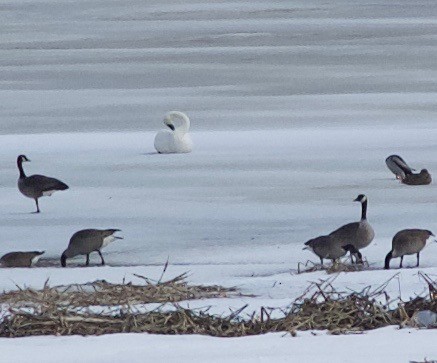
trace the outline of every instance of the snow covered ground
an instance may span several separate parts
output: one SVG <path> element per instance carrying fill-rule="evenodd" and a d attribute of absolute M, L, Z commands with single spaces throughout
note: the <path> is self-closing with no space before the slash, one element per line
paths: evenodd
<path fill-rule="evenodd" d="M 211 306 L 218 314 L 249 303 L 248 312 L 263 306 L 286 306 L 312 282 L 327 276 L 321 272 L 296 276 L 297 263 L 317 258 L 302 250 L 303 242 L 360 217 L 360 206 L 352 201 L 360 192 L 369 196 L 368 218 L 377 233 L 373 244 L 363 251 L 373 270 L 339 275 L 335 283 L 341 288 L 361 289 L 368 285 L 378 286 L 399 271 L 380 271 L 393 234 L 402 228 L 427 228 L 437 233 L 435 213 L 436 186 L 414 187 L 400 185 L 385 167 L 384 158 L 398 152 L 416 169 L 424 167 L 437 176 L 437 63 L 437 5 L 428 1 L 298 1 L 204 2 L 165 0 L 155 4 L 136 0 L 125 1 L 7 0 L 0 4 L 0 205 L 1 254 L 14 250 L 47 250 L 39 268 L 0 270 L 0 289 L 14 289 L 15 285 L 41 287 L 48 277 L 53 285 L 104 278 L 117 283 L 135 273 L 158 278 L 168 257 L 170 262 L 168 277 L 190 270 L 190 282 L 236 286 L 258 297 L 189 302 L 190 306 Z M 153 361 L 323 361 L 328 351 L 339 361 L 365 362 L 371 360 L 391 362 L 437 358 L 436 331 L 419 331 L 388 328 L 358 336 L 335 337 L 305 333 L 294 339 L 274 335 L 236 339 L 131 335 L 123 336 L 123 344 L 111 344 L 119 336 L 91 338 L 58 337 L 0 340 L 1 356 L 14 357 L 16 362 L 36 360 L 30 351 L 39 353 L 42 362 L 60 358 L 60 352 L 73 351 L 66 361 L 138 361 L 146 355 Z M 125 237 L 104 249 L 107 267 L 59 269 L 59 258 L 73 232 L 86 228 L 120 227 Z M 191 118 L 195 151 L 182 155 L 159 155 L 153 152 L 153 138 L 166 111 L 176 109 L 186 112 Z M 28 214 L 35 209 L 33 201 L 18 194 L 16 157 L 23 152 L 33 161 L 25 165 L 26 171 L 58 177 L 72 188 L 40 200 L 41 215 Z M 423 292 L 425 287 L 416 273 L 420 270 L 437 277 L 437 242 L 423 250 L 420 269 L 405 269 L 389 286 L 391 296 L 407 298 Z M 406 257 L 406 265 L 415 266 L 415 257 Z M 70 262 L 73 267 L 84 262 L 84 257 Z"/>
<path fill-rule="evenodd" d="M 318 331 L 315 336 L 308 332 L 301 333 L 295 339 L 279 333 L 245 338 L 216 338 L 201 336 L 166 336 L 139 334 L 123 335 L 119 334 L 101 337 L 46 337 L 28 338 L 0 341 L 3 356 L 14 356 L 15 362 L 33 361 L 50 362 L 59 362 L 60 358 L 64 362 L 142 362 L 146 360 L 152 362 L 175 362 L 179 363 L 202 362 L 305 362 L 324 363 L 328 360 L 334 362 L 396 362 L 423 361 L 431 356 L 435 356 L 435 347 L 430 343 L 436 340 L 437 334 L 427 331 L 399 330 L 389 327 L 364 335 L 328 336 Z M 29 351 L 23 347 L 31 349 L 33 357 L 29 357 Z M 390 344 L 386 341 L 390 336 Z"/>

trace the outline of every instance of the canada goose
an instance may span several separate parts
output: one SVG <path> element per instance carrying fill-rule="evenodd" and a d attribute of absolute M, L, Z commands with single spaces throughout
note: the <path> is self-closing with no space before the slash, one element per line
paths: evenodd
<path fill-rule="evenodd" d="M 413 174 L 415 173 L 408 174 L 403 177 L 400 179 L 403 184 L 412 185 L 427 185 L 431 183 L 432 179 L 430 173 L 426 170 L 428 169 L 423 169 L 418 173 Z"/>
<path fill-rule="evenodd" d="M 30 160 L 24 155 L 19 155 L 17 158 L 17 164 L 20 174 L 18 181 L 18 188 L 22 194 L 26 196 L 35 200 L 36 205 L 37 209 L 35 213 L 40 213 L 38 199 L 43 196 L 50 196 L 55 192 L 59 190 L 65 190 L 69 188 L 66 184 L 62 182 L 57 179 L 40 175 L 36 175 L 26 176 L 22 164 L 24 162 L 29 162 Z"/>
<path fill-rule="evenodd" d="M 187 115 L 178 111 L 171 111 L 166 114 L 164 118 L 164 125 L 171 130 L 165 129 L 160 131 L 155 135 L 154 146 L 158 153 L 188 153 L 192 151 L 192 141 L 189 133 L 188 133 L 190 126 L 190 121 Z M 178 126 L 174 124 L 175 119 L 179 119 Z"/>
<path fill-rule="evenodd" d="M 78 255 L 86 255 L 86 266 L 89 266 L 89 254 L 95 251 L 98 252 L 101 258 L 101 265 L 106 265 L 101 252 L 101 249 L 117 239 L 123 239 L 122 237 L 116 236 L 113 234 L 121 230 L 117 229 L 106 229 L 102 230 L 98 229 L 85 229 L 74 233 L 70 240 L 68 247 L 63 253 L 61 257 L 61 263 L 64 268 L 66 265 L 66 259 L 74 257 Z"/>
<path fill-rule="evenodd" d="M 403 158 L 398 155 L 389 155 L 391 156 L 387 157 L 385 161 L 387 166 L 395 175 L 397 179 L 401 179 L 402 178 L 406 176 L 404 175 L 412 174 L 413 170 L 412 168 L 408 166 L 408 165 Z"/>
<path fill-rule="evenodd" d="M 354 201 L 360 202 L 362 207 L 361 220 L 357 222 L 353 222 L 345 225 L 330 233 L 329 235 L 331 238 L 342 246 L 352 245 L 356 250 L 359 250 L 366 247 L 370 244 L 374 237 L 375 233 L 373 229 L 367 220 L 367 198 L 364 194 L 360 194 Z M 356 253 L 352 252 L 351 254 L 355 254 L 358 260 L 361 261 L 361 258 Z"/>
<path fill-rule="evenodd" d="M 385 264 L 384 268 L 389 270 L 390 266 L 390 259 L 399 257 L 401 258 L 399 267 L 402 268 L 403 259 L 404 255 L 417 254 L 417 268 L 419 265 L 419 256 L 420 252 L 425 246 L 427 241 L 430 237 L 435 235 L 431 231 L 427 230 L 419 229 L 406 229 L 400 231 L 396 233 L 392 240 L 392 249 L 387 255 L 385 259 Z"/>
<path fill-rule="evenodd" d="M 45 251 L 30 251 L 28 252 L 11 252 L 4 255 L 0 258 L 0 263 L 1 267 L 30 267 L 35 265 Z"/>
<path fill-rule="evenodd" d="M 305 245 L 304 250 L 306 249 L 310 250 L 319 257 L 322 265 L 323 265 L 323 259 L 331 259 L 334 264 L 339 258 L 344 256 L 348 251 L 357 255 L 361 261 L 363 255 L 350 244 L 343 246 L 339 244 L 329 236 L 320 236 L 306 242 Z"/>

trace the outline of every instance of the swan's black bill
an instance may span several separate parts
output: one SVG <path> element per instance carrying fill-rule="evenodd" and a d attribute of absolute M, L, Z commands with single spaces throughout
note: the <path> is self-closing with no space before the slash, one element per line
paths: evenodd
<path fill-rule="evenodd" d="M 175 128 L 173 124 L 168 124 L 167 126 L 173 131 L 175 131 Z"/>

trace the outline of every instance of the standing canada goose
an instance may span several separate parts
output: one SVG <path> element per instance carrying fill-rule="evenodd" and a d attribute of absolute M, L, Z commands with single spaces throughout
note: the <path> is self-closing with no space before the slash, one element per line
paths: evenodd
<path fill-rule="evenodd" d="M 331 259 L 333 263 L 336 263 L 339 258 L 344 256 L 348 251 L 357 255 L 360 260 L 362 259 L 362 255 L 354 246 L 350 244 L 342 246 L 329 236 L 320 236 L 306 242 L 305 245 L 304 250 L 306 249 L 310 250 L 319 257 L 322 265 L 323 265 L 323 259 Z"/>
<path fill-rule="evenodd" d="M 178 111 L 171 111 L 166 114 L 164 118 L 164 125 L 171 130 L 165 129 L 160 131 L 155 135 L 154 146 L 158 153 L 188 153 L 192 151 L 192 141 L 189 133 L 188 133 L 190 126 L 190 121 L 187 115 Z M 176 127 L 175 125 L 174 120 L 178 120 Z"/>
<path fill-rule="evenodd" d="M 26 176 L 22 164 L 24 162 L 29 162 L 30 160 L 24 155 L 19 155 L 17 158 L 17 165 L 20 173 L 18 181 L 18 188 L 21 193 L 27 197 L 34 199 L 36 204 L 37 209 L 35 213 L 40 213 L 38 199 L 43 196 L 51 196 L 55 192 L 59 190 L 65 190 L 69 188 L 66 184 L 62 182 L 57 179 L 40 175 L 36 175 Z"/>
<path fill-rule="evenodd" d="M 0 258 L 0 267 L 30 267 L 35 265 L 45 251 L 30 251 L 28 252 L 11 252 L 4 255 Z"/>
<path fill-rule="evenodd" d="M 121 230 L 117 229 L 106 229 L 102 230 L 98 229 L 85 229 L 74 233 L 70 240 L 68 247 L 63 253 L 61 257 L 61 264 L 64 268 L 66 265 L 66 259 L 74 257 L 78 255 L 86 255 L 86 266 L 89 266 L 89 256 L 93 251 L 98 252 L 101 258 L 101 265 L 106 265 L 101 252 L 101 249 L 117 239 L 123 239 L 122 237 L 116 236 L 113 234 Z"/>
<path fill-rule="evenodd" d="M 391 156 L 387 157 L 385 161 L 388 168 L 395 174 L 396 178 L 397 179 L 401 179 L 407 175 L 412 174 L 413 170 L 412 168 L 408 166 L 408 165 L 403 158 L 398 155 L 389 155 Z"/>
<path fill-rule="evenodd" d="M 415 173 L 408 174 L 403 177 L 400 179 L 403 184 L 412 185 L 428 185 L 432 182 L 432 178 L 430 174 L 427 170 L 428 169 L 423 169 L 418 173 L 413 174 Z"/>
<path fill-rule="evenodd" d="M 368 203 L 367 198 L 364 194 L 360 194 L 354 201 L 360 202 L 362 207 L 361 220 L 357 222 L 354 222 L 344 225 L 328 235 L 335 241 L 342 246 L 352 245 L 356 250 L 359 250 L 366 247 L 370 244 L 374 237 L 375 233 L 372 227 L 367 220 L 367 205 Z M 351 254 L 355 254 L 359 262 L 362 259 L 356 253 L 352 252 Z"/>
<path fill-rule="evenodd" d="M 384 268 L 389 270 L 390 266 L 390 259 L 399 257 L 401 258 L 399 267 L 402 268 L 403 259 L 404 255 L 417 254 L 417 263 L 416 267 L 418 267 L 420 258 L 419 256 L 420 252 L 425 246 L 427 241 L 430 237 L 435 235 L 431 231 L 427 230 L 419 229 L 406 229 L 400 231 L 396 233 L 392 240 L 392 249 L 387 255 L 385 259 L 385 264 Z"/>

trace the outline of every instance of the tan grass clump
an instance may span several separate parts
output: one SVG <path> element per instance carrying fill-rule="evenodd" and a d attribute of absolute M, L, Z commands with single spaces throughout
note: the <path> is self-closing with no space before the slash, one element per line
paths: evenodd
<path fill-rule="evenodd" d="M 37 306 L 43 307 L 49 306 L 54 303 L 58 306 L 79 307 L 98 305 L 112 306 L 117 305 L 128 305 L 152 303 L 178 302 L 185 300 L 226 297 L 231 294 L 237 294 L 236 288 L 227 288 L 216 285 L 189 285 L 186 281 L 187 274 L 185 273 L 165 282 L 159 281 L 155 283 L 143 276 L 135 275 L 137 277 L 142 279 L 145 283 L 144 285 L 137 285 L 130 283 L 114 284 L 101 280 L 85 284 L 74 284 L 66 286 L 61 286 L 49 287 L 46 281 L 44 288 L 40 290 L 30 289 L 21 289 L 1 294 L 0 297 L 0 303 L 32 307 Z"/>
<path fill-rule="evenodd" d="M 356 263 L 352 264 L 343 262 L 339 262 L 328 265 L 317 264 L 309 260 L 305 264 L 301 263 L 298 264 L 297 272 L 298 274 L 315 272 L 316 271 L 326 271 L 328 275 L 341 272 L 356 272 L 370 270 L 370 266 L 366 260 L 361 263 Z"/>
<path fill-rule="evenodd" d="M 132 302 L 144 303 L 140 285 L 133 288 L 131 284 L 120 285 L 97 282 L 95 286 L 92 284 L 67 286 L 62 289 L 46 287 L 42 290 L 22 290 L 1 295 L 0 301 L 10 307 L 0 322 L 0 337 L 16 337 L 40 335 L 96 335 L 127 332 L 145 332 L 157 334 L 201 334 L 224 337 L 234 337 L 261 334 L 272 332 L 288 332 L 295 336 L 297 330 L 327 330 L 334 334 L 357 333 L 390 325 L 406 325 L 417 310 L 437 310 L 437 301 L 429 296 L 399 304 L 396 308 L 388 309 L 392 302 L 384 289 L 396 275 L 374 290 L 368 287 L 359 292 L 340 291 L 332 286 L 335 277 L 322 281 L 312 283 L 304 293 L 291 304 L 281 317 L 272 319 L 272 313 L 278 313 L 277 309 L 262 308 L 259 315 L 243 316 L 244 307 L 227 316 L 218 316 L 209 314 L 208 309 L 198 310 L 185 309 L 177 305 L 173 305 L 173 310 L 163 307 L 150 311 L 138 309 Z M 237 294 L 237 290 L 220 287 L 190 286 L 182 279 L 176 279 L 176 290 L 173 286 L 174 282 L 154 284 L 152 297 L 161 302 L 173 301 L 187 296 L 201 296 L 222 297 Z M 97 312 L 91 307 L 97 304 L 101 305 L 106 302 L 107 306 L 119 306 L 116 310 L 108 312 Z M 156 295 L 155 288 L 159 289 L 159 284 L 165 285 L 162 296 Z M 85 295 L 76 295 L 78 291 L 82 294 L 85 289 Z M 150 281 L 144 287 L 149 290 Z"/>

